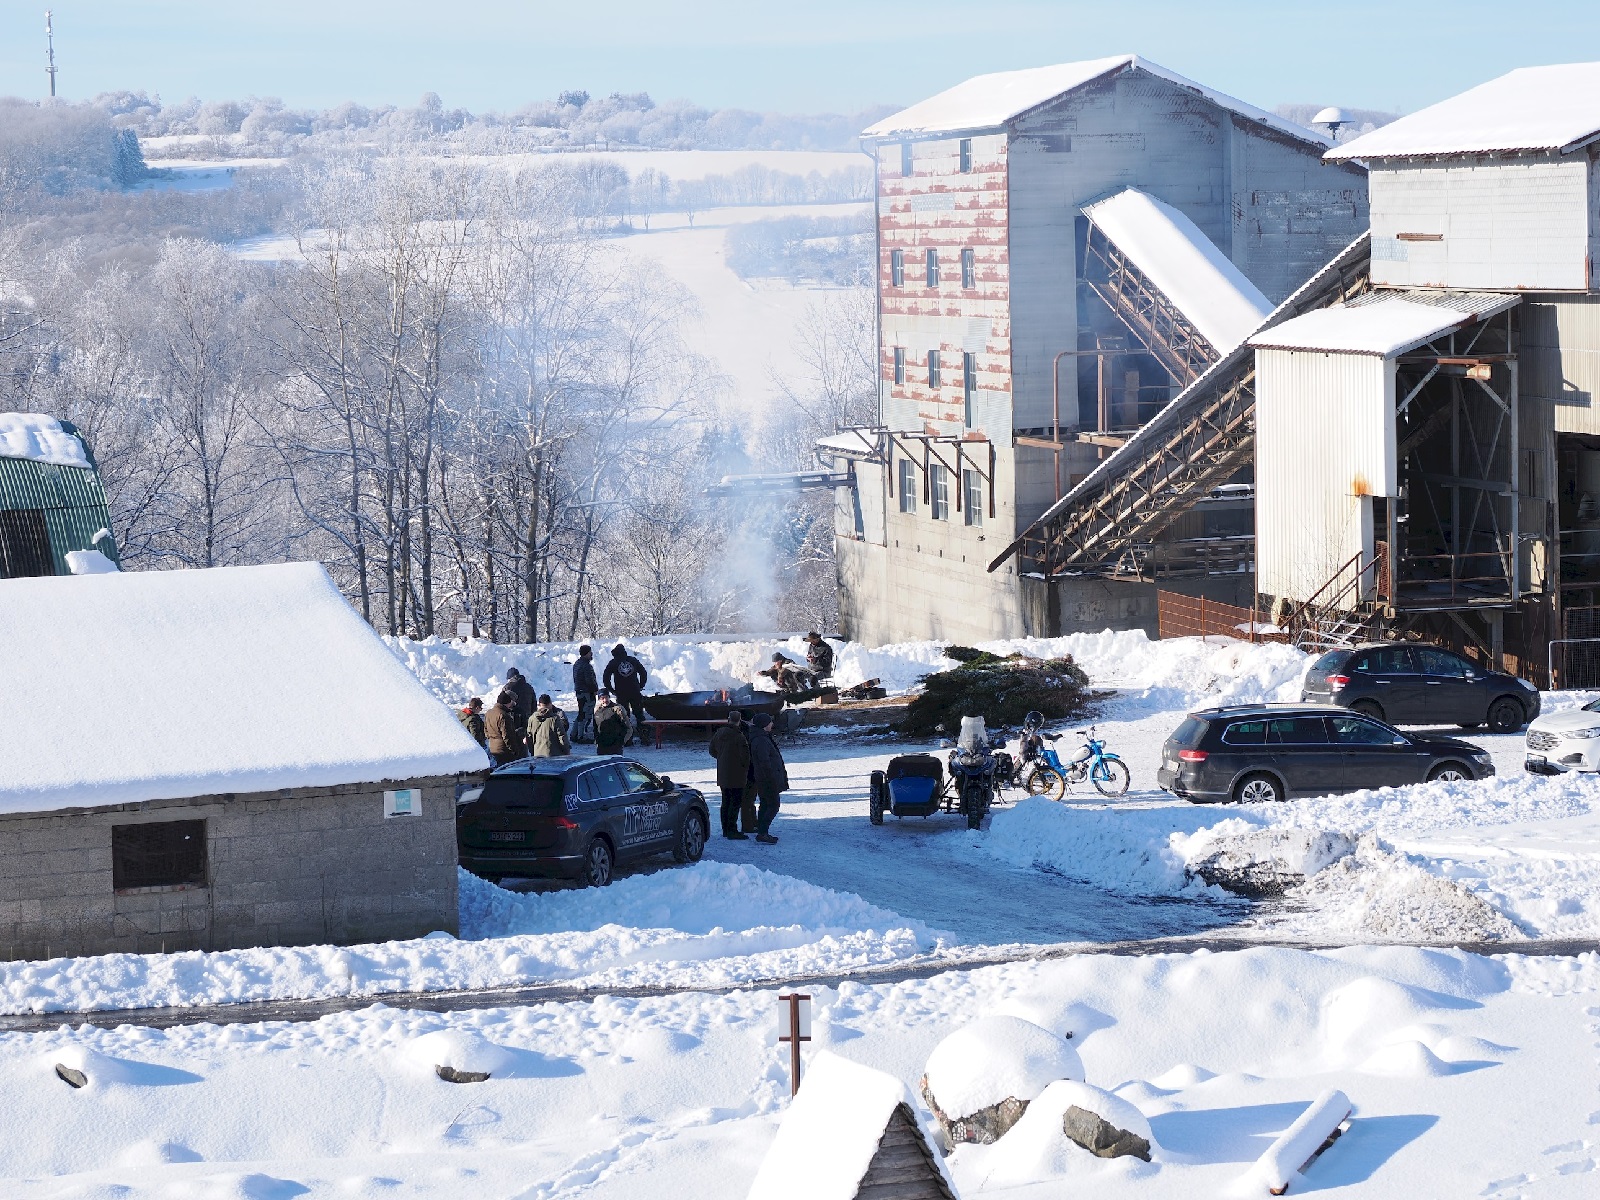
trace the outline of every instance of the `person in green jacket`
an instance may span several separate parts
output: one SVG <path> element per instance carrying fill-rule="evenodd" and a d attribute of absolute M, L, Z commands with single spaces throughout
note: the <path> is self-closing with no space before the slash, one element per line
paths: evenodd
<path fill-rule="evenodd" d="M 569 755 L 571 751 L 568 719 L 564 711 L 554 706 L 551 695 L 541 693 L 528 723 L 528 740 L 532 757 L 551 757 Z"/>
<path fill-rule="evenodd" d="M 630 722 L 626 712 L 615 703 L 609 690 L 602 690 L 598 696 L 594 719 L 596 750 L 597 755 L 612 755 L 619 754 L 629 736 Z"/>
<path fill-rule="evenodd" d="M 478 697 L 471 697 L 458 712 L 458 720 L 480 746 L 486 746 L 487 741 L 482 700 Z"/>

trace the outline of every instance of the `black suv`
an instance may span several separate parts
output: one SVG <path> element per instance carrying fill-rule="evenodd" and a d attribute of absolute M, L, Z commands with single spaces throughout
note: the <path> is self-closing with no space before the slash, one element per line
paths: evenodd
<path fill-rule="evenodd" d="M 1304 680 L 1301 701 L 1308 703 L 1330 703 L 1396 724 L 1425 725 L 1455 724 L 1468 730 L 1487 723 L 1494 733 L 1512 733 L 1540 714 L 1541 698 L 1535 686 L 1508 674 L 1486 670 L 1449 651 L 1434 646 L 1412 643 L 1392 643 L 1329 651 L 1315 661 Z"/>
<path fill-rule="evenodd" d="M 1455 738 L 1402 733 L 1379 721 L 1338 708 L 1265 704 L 1211 709 L 1191 713 L 1164 744 L 1157 779 L 1161 788 L 1194 802 L 1263 802 L 1438 780 L 1478 779 L 1495 774 L 1488 752 Z"/>
<path fill-rule="evenodd" d="M 588 886 L 609 885 L 616 863 L 668 851 L 680 862 L 695 862 L 702 856 L 709 832 L 709 812 L 703 795 L 624 757 L 566 757 L 525 759 L 494 770 L 480 787 L 465 788 L 458 796 L 456 822 L 460 866 L 491 881 L 507 876 L 573 878 Z"/>

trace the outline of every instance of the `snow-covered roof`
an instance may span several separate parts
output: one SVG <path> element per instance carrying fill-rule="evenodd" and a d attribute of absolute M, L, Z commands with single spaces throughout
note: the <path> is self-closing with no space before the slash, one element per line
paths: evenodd
<path fill-rule="evenodd" d="M 1130 188 L 1083 208 L 1086 216 L 1189 318 L 1220 354 L 1230 350 L 1261 325 L 1273 308 L 1269 300 L 1209 239 L 1186 214 L 1137 189 Z"/>
<path fill-rule="evenodd" d="M 877 453 L 877 434 L 856 428 L 849 428 L 821 438 L 816 442 L 816 448 L 819 454 L 859 458 L 871 457 Z"/>
<path fill-rule="evenodd" d="M 0 812 L 36 811 L 218 794 L 412 779 L 485 769 L 487 757 L 444 704 L 433 698 L 347 603 L 319 563 L 0 580 L 0 630 L 6 685 L 0 693 Z"/>
<path fill-rule="evenodd" d="M 1520 68 L 1330 149 L 1324 157 L 1331 161 L 1570 150 L 1600 135 L 1600 62 Z"/>
<path fill-rule="evenodd" d="M 1422 345 L 1452 330 L 1478 322 L 1518 303 L 1519 297 L 1488 293 L 1461 293 L 1445 297 L 1450 303 L 1431 303 L 1374 292 L 1357 303 L 1312 311 L 1266 330 L 1249 339 L 1253 348 L 1365 354 L 1392 357 Z"/>
<path fill-rule="evenodd" d="M 1105 58 L 982 75 L 967 80 L 880 121 L 863 132 L 865 138 L 888 138 L 996 128 L 1055 98 L 1098 79 L 1123 70 L 1138 69 L 1190 91 L 1240 117 L 1323 149 L 1333 144 L 1327 137 L 1202 85 L 1134 54 L 1124 54 Z"/>
<path fill-rule="evenodd" d="M 43 414 L 0 412 L 0 457 L 24 459 L 64 466 L 86 467 L 90 465 L 83 443 L 77 436 L 65 430 L 56 418 Z"/>
<path fill-rule="evenodd" d="M 748 1194 L 747 1200 L 853 1200 L 879 1145 L 884 1129 L 897 1106 L 903 1103 L 916 1115 L 924 1138 L 933 1137 L 925 1115 L 900 1079 L 826 1051 L 818 1051 L 808 1062 L 798 1094 L 791 1103 Z M 958 1193 L 940 1154 L 932 1155 L 952 1194 Z"/>

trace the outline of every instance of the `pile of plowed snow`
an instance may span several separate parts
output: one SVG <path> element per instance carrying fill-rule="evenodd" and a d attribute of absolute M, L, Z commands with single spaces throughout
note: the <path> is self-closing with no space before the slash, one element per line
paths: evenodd
<path fill-rule="evenodd" d="M 1122 691 L 1119 715 L 1191 708 L 1202 704 L 1297 700 L 1308 656 L 1285 645 L 1251 643 L 1216 637 L 1152 640 L 1141 630 L 984 642 L 978 647 L 1001 655 L 1019 653 L 1038 658 L 1073 657 L 1097 686 Z M 507 669 L 517 667 L 537 692 L 549 692 L 559 703 L 572 704 L 571 670 L 580 642 L 505 645 L 483 641 L 415 640 L 387 637 L 391 650 L 443 701 L 457 705 L 473 694 L 488 699 L 505 683 Z M 803 661 L 806 644 L 798 637 L 731 640 L 685 636 L 624 640 L 627 647 L 650 671 L 649 693 L 728 688 L 755 681 L 777 651 Z M 875 678 L 892 694 L 913 690 L 924 675 L 956 665 L 944 656 L 945 642 L 921 641 L 875 647 L 835 640 L 835 682 L 844 687 Z M 613 643 L 595 641 L 596 671 L 603 671 Z"/>

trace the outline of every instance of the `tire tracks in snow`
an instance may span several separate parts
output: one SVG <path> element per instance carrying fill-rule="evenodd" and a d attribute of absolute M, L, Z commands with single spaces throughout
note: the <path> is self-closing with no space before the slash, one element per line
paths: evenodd
<path fill-rule="evenodd" d="M 1600 939 L 1554 939 L 1484 943 L 1414 942 L 1362 943 L 1204 935 L 1158 939 L 976 947 L 907 959 L 902 962 L 860 969 L 714 983 L 692 981 L 632 986 L 604 982 L 534 983 L 449 991 L 367 993 L 303 999 L 284 999 L 190 1006 L 0 1014 L 0 1034 L 37 1032 L 78 1026 L 167 1028 L 204 1024 L 304 1023 L 327 1016 L 377 1007 L 441 1013 L 593 1001 L 601 997 L 644 998 L 684 994 L 715 995 L 798 987 L 835 988 L 845 982 L 880 985 L 1019 962 L 1036 962 L 1087 955 L 1141 956 L 1279 948 L 1319 951 L 1371 944 L 1459 950 L 1480 955 L 1518 954 L 1536 957 L 1570 957 L 1600 951 Z"/>

